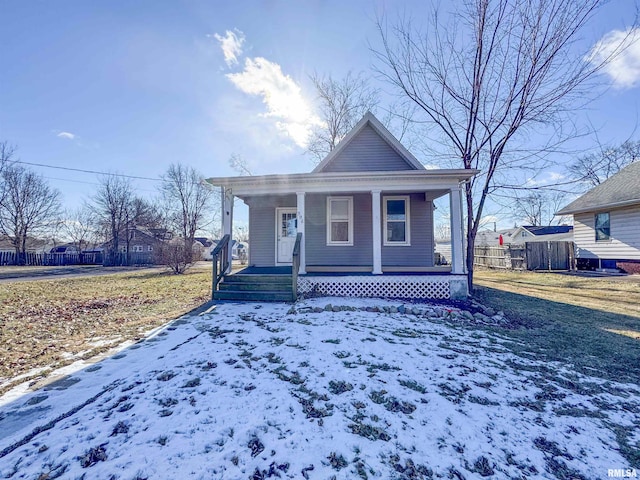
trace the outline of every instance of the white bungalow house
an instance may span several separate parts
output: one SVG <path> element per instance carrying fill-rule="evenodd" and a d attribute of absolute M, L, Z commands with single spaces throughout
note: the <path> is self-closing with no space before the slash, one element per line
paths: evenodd
<path fill-rule="evenodd" d="M 223 234 L 231 236 L 234 196 L 242 199 L 249 208 L 249 235 L 251 246 L 247 268 L 239 273 L 225 275 L 219 283 L 214 281 L 213 299 L 291 300 L 295 294 L 419 299 L 428 298 L 466 298 L 468 293 L 464 257 L 462 187 L 477 171 L 460 169 L 427 170 L 371 113 L 367 113 L 355 127 L 311 173 L 299 174 L 209 178 L 206 182 L 222 188 L 224 201 L 223 212 Z M 445 195 L 450 195 L 452 259 L 448 266 L 435 266 L 433 200 Z"/>
<path fill-rule="evenodd" d="M 574 240 L 576 248 L 576 256 L 579 268 L 590 268 L 607 269 L 620 268 L 632 272 L 640 273 L 640 161 L 636 161 L 624 168 L 604 182 L 593 188 L 559 211 L 556 215 L 574 215 Z"/>

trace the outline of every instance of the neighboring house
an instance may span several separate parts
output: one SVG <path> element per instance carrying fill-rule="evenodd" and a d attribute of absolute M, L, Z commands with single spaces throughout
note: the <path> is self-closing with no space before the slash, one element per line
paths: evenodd
<path fill-rule="evenodd" d="M 517 230 L 519 230 L 519 226 L 511 229 L 493 230 L 486 230 L 478 231 L 475 242 L 476 246 L 500 246 L 500 237 L 502 237 L 502 244 L 507 245 L 513 243 L 518 243 L 517 241 L 513 241 L 514 235 Z"/>
<path fill-rule="evenodd" d="M 558 226 L 523 226 L 496 231 L 488 230 L 477 232 L 475 246 L 497 246 L 501 245 L 500 240 L 502 236 L 502 245 L 521 245 L 530 242 L 561 241 L 573 241 L 573 226 L 564 225 Z"/>
<path fill-rule="evenodd" d="M 243 275 L 254 275 L 248 281 L 259 282 L 261 273 L 266 278 L 276 273 L 291 277 L 292 253 L 299 233 L 300 237 L 299 269 L 296 284 L 289 287 L 303 294 L 408 298 L 465 298 L 468 293 L 464 263 L 462 186 L 478 171 L 461 169 L 427 170 L 371 113 L 367 113 L 353 129 L 311 173 L 298 174 L 209 178 L 208 183 L 224 188 L 223 232 L 232 235 L 233 197 L 241 198 L 249 206 L 249 266 Z M 435 266 L 433 200 L 446 195 L 450 196 L 452 257 L 450 266 Z M 241 273 L 225 277 L 220 291 L 214 291 L 214 298 L 250 298 L 279 299 L 271 291 L 266 295 L 244 295 L 231 285 L 239 283 Z"/>
<path fill-rule="evenodd" d="M 161 242 L 171 240 L 172 235 L 164 229 L 146 229 L 138 228 L 129 229 L 128 233 L 122 232 L 118 237 L 118 249 L 120 253 L 127 253 L 127 244 L 128 243 L 130 253 L 151 254 L 159 249 Z M 100 246 L 105 250 L 109 251 L 113 244 L 113 238 Z M 127 242 L 127 234 L 129 239 Z"/>
<path fill-rule="evenodd" d="M 556 215 L 574 215 L 574 240 L 576 247 L 576 256 L 579 267 L 604 269 L 617 268 L 640 273 L 640 211 L 640 160 L 629 165 L 599 185 L 595 187 L 559 211 Z"/>
<path fill-rule="evenodd" d="M 195 244 L 200 251 L 202 260 L 212 260 L 211 252 L 215 247 L 216 243 L 215 241 L 205 237 L 195 237 Z"/>
<path fill-rule="evenodd" d="M 28 238 L 26 244 L 26 249 L 27 253 L 49 253 L 51 247 L 51 242 L 47 240 L 39 239 Z M 15 253 L 15 248 L 8 237 L 0 235 L 0 252 Z"/>

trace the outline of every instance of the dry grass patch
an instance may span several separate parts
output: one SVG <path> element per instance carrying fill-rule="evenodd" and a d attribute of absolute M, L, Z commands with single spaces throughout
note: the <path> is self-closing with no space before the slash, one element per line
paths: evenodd
<path fill-rule="evenodd" d="M 0 285 L 0 382 L 4 383 L 8 380 L 38 367 L 58 367 L 80 358 L 87 358 L 102 352 L 124 341 L 140 339 L 146 332 L 200 305 L 210 298 L 211 271 L 191 271 L 179 276 L 161 272 L 129 272 L 111 275 L 28 282 L 14 282 Z"/>
<path fill-rule="evenodd" d="M 572 362 L 577 370 L 617 380 L 627 380 L 635 382 L 640 378 L 640 278 L 631 277 L 593 278 L 547 273 L 480 270 L 475 273 L 476 296 L 484 303 L 498 310 L 502 310 L 521 328 L 505 332 L 517 341 L 513 348 L 538 353 L 549 359 Z"/>

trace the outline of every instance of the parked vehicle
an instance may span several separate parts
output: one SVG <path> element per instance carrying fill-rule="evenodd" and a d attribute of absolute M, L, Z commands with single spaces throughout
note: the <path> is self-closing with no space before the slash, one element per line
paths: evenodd
<path fill-rule="evenodd" d="M 54 254 L 76 254 L 80 253 L 79 249 L 77 247 L 73 246 L 58 246 L 51 248 L 51 249 L 49 253 Z"/>

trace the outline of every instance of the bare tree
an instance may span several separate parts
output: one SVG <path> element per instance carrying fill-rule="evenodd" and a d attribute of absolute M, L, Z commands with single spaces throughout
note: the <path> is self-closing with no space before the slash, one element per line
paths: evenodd
<path fill-rule="evenodd" d="M 249 167 L 247 160 L 240 155 L 233 152 L 229 160 L 229 164 L 233 170 L 234 170 L 241 176 L 251 176 L 253 175 Z"/>
<path fill-rule="evenodd" d="M 81 251 L 86 250 L 91 242 L 92 244 L 96 237 L 96 220 L 94 212 L 87 204 L 72 210 L 67 210 L 64 214 L 59 226 L 61 234 L 68 239 Z"/>
<path fill-rule="evenodd" d="M 13 157 L 15 153 L 15 148 L 11 146 L 8 142 L 4 141 L 0 143 L 0 201 L 2 201 L 2 197 L 4 190 L 3 186 L 4 184 L 4 178 L 2 174 L 3 170 L 11 164 Z"/>
<path fill-rule="evenodd" d="M 17 254 L 22 255 L 26 252 L 27 239 L 31 237 L 42 233 L 57 223 L 60 207 L 60 193 L 55 189 L 51 188 L 43 177 L 21 166 L 13 165 L 5 165 L 1 175 L 2 180 L 0 198 L 0 232 L 9 238 Z"/>
<path fill-rule="evenodd" d="M 216 209 L 211 206 L 214 195 L 214 191 L 205 184 L 201 175 L 194 168 L 179 164 L 172 164 L 163 176 L 162 193 L 167 209 L 167 222 L 182 236 L 183 248 L 176 251 L 185 255 L 184 263 L 188 264 L 192 263 L 193 249 L 196 232 L 204 228 L 213 221 Z"/>
<path fill-rule="evenodd" d="M 582 156 L 569 166 L 568 170 L 573 178 L 584 185 L 587 189 L 598 185 L 611 176 L 626 166 L 633 162 L 640 160 L 640 141 L 632 141 L 628 140 L 620 145 L 607 147 L 601 146 L 599 151 Z"/>
<path fill-rule="evenodd" d="M 15 153 L 15 147 L 11 146 L 8 142 L 4 141 L 0 143 L 0 174 L 2 173 L 3 169 L 11 163 Z"/>
<path fill-rule="evenodd" d="M 425 35 L 408 20 L 400 21 L 390 29 L 381 19 L 378 23 L 382 44 L 380 50 L 374 52 L 381 63 L 380 73 L 405 96 L 417 105 L 422 119 L 434 126 L 451 155 L 466 169 L 477 169 L 482 172 L 464 186 L 466 201 L 466 262 L 469 290 L 473 288 L 474 244 L 488 195 L 497 189 L 514 182 L 512 172 L 542 168 L 535 155 L 544 152 L 544 148 L 524 154 L 518 150 L 536 127 L 554 131 L 559 142 L 563 135 L 562 122 L 589 97 L 587 88 L 589 81 L 624 46 L 605 57 L 589 52 L 579 52 L 576 41 L 584 28 L 605 0 L 585 0 L 578 2 L 562 0 L 468 0 L 449 18 L 443 19 L 437 10 L 425 13 L 430 22 Z M 604 58 L 600 63 L 593 63 L 598 58 Z"/>
<path fill-rule="evenodd" d="M 98 188 L 92 200 L 95 211 L 97 221 L 101 224 L 110 240 L 108 253 L 113 263 L 120 250 L 120 242 L 122 233 L 127 231 L 127 227 L 130 220 L 130 214 L 129 214 L 134 197 L 133 188 L 130 181 L 126 178 L 115 174 L 100 176 Z"/>
<path fill-rule="evenodd" d="M 310 139 L 308 149 L 317 162 L 321 161 L 357 123 L 367 111 L 373 111 L 379 102 L 379 91 L 371 87 L 367 79 L 361 74 L 355 75 L 350 71 L 343 79 L 337 80 L 329 76 L 321 76 L 314 74 L 311 79 L 317 91 L 318 109 L 323 125 L 314 127 Z"/>

